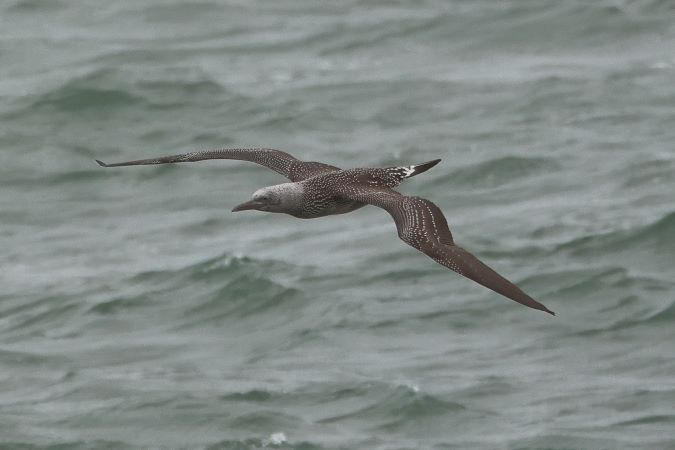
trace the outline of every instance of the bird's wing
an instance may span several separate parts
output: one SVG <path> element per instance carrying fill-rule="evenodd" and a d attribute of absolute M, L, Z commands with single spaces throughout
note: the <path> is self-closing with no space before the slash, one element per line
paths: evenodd
<path fill-rule="evenodd" d="M 110 167 L 192 162 L 213 159 L 223 159 L 240 160 L 254 162 L 269 168 L 295 182 L 303 180 L 319 174 L 340 170 L 336 167 L 318 162 L 306 162 L 298 160 L 289 154 L 280 150 L 263 148 L 224 148 L 222 149 L 208 150 L 155 158 L 145 159 L 109 164 L 96 160 L 101 167 Z"/>
<path fill-rule="evenodd" d="M 389 188 L 373 187 L 355 184 L 338 187 L 341 196 L 383 208 L 392 216 L 397 227 L 399 237 L 408 244 L 424 253 L 439 263 L 468 278 L 510 299 L 529 307 L 555 315 L 547 307 L 536 301 L 469 252 L 455 244 L 446 220 L 440 209 L 432 202 L 422 198 L 404 196 Z"/>

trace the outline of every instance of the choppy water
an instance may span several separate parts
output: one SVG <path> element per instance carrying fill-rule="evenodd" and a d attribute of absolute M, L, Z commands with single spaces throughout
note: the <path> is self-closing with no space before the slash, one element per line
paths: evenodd
<path fill-rule="evenodd" d="M 232 2 L 7 0 L 0 3 L 0 437 L 5 449 L 174 448 L 203 449 L 289 448 L 298 449 L 560 449 L 675 448 L 675 6 L 670 0 L 329 2 L 296 1 Z M 522 307 L 448 271 L 399 241 L 389 215 L 375 208 L 309 221 L 257 213 L 229 213 L 258 187 L 284 181 L 266 169 L 229 160 L 178 166 L 99 169 L 92 160 L 116 161 L 226 145 L 278 147 L 304 158 L 347 167 L 415 163 L 441 157 L 441 165 L 401 186 L 403 192 L 432 198 L 446 213 L 456 239 L 559 314 L 555 318 Z"/>

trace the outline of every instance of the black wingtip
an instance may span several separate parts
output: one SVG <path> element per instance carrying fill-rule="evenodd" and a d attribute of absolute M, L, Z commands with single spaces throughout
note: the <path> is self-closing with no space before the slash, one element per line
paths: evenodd
<path fill-rule="evenodd" d="M 516 301 L 529 307 L 549 314 L 553 316 L 557 316 L 555 312 L 549 309 L 544 305 L 530 298 L 529 299 L 533 303 L 525 303 L 512 297 L 507 297 L 510 298 Z"/>
<path fill-rule="evenodd" d="M 109 167 L 109 165 L 99 160 L 95 160 L 98 164 L 99 166 L 104 167 Z"/>
<path fill-rule="evenodd" d="M 526 306 L 534 307 L 533 308 L 547 313 L 553 316 L 556 316 L 556 313 L 549 309 L 544 305 L 540 303 L 536 302 L 536 305 L 533 306 L 527 305 Z"/>

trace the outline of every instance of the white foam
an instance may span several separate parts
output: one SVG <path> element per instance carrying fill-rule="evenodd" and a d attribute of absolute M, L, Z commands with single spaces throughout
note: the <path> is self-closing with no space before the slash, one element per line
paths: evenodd
<path fill-rule="evenodd" d="M 263 441 L 263 446 L 272 445 L 280 445 L 286 442 L 287 442 L 287 438 L 285 434 L 282 432 L 275 432 L 277 433 L 272 433 L 269 437 L 269 438 Z"/>

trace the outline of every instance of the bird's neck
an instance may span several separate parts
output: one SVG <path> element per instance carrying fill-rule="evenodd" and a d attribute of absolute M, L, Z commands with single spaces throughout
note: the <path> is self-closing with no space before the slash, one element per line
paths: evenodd
<path fill-rule="evenodd" d="M 299 183 L 285 183 L 269 187 L 281 198 L 281 203 L 276 210 L 271 212 L 279 212 L 293 215 L 302 209 L 303 206 L 304 192 L 303 186 Z"/>

